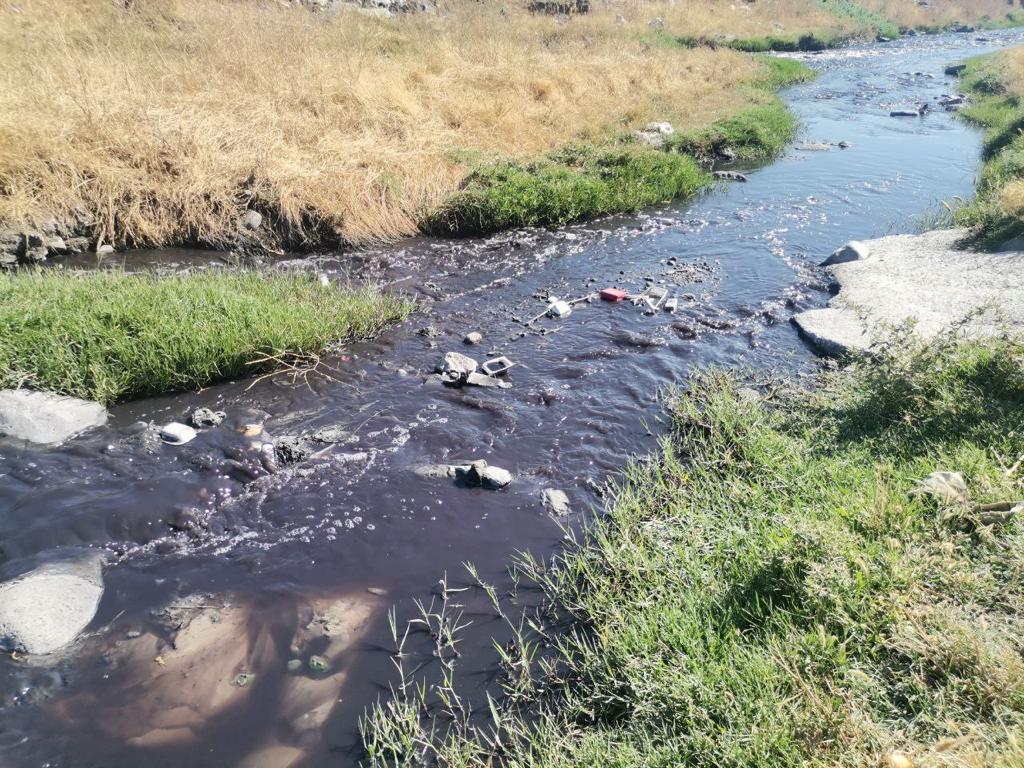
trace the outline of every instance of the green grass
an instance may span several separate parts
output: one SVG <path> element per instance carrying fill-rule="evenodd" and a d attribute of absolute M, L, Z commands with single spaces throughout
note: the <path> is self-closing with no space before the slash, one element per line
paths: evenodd
<path fill-rule="evenodd" d="M 694 195 L 711 182 L 711 175 L 700 166 L 726 147 L 741 161 L 765 160 L 777 154 L 796 134 L 797 120 L 771 92 L 812 78 L 815 72 L 799 62 L 761 56 L 762 75 L 751 87 L 753 101 L 764 102 L 697 132 L 670 135 L 663 150 L 651 148 L 625 136 L 619 143 L 605 146 L 570 145 L 532 162 L 501 161 L 482 164 L 469 176 L 463 187 L 422 223 L 424 232 L 447 236 L 477 235 L 524 226 L 554 226 L 613 213 L 633 212 L 648 206 Z"/>
<path fill-rule="evenodd" d="M 902 751 L 917 766 L 1020 766 L 1024 758 L 1024 521 L 987 525 L 973 504 L 1022 499 L 1024 490 L 1024 343 L 1001 340 L 966 345 L 947 338 L 923 348 L 903 335 L 876 358 L 820 378 L 814 391 L 777 386 L 759 403 L 738 396 L 732 376 L 707 373 L 667 399 L 672 428 L 656 455 L 630 465 L 606 512 L 586 535 L 544 565 L 525 558 L 519 569 L 540 583 L 551 605 L 502 653 L 506 695 L 478 705 L 488 721 L 430 716 L 415 696 L 398 697 L 370 712 L 362 726 L 372 765 L 419 765 L 417 755 L 435 757 L 441 766 L 499 765 L 574 768 L 606 766 L 784 767 L 910 765 L 886 760 Z M 970 504 L 945 504 L 910 492 L 918 480 L 937 470 L 961 471 L 970 491 Z"/>
<path fill-rule="evenodd" d="M 1020 215 L 1005 211 L 999 200 L 1000 193 L 1007 184 L 1024 178 L 1024 100 L 1007 92 L 1006 81 L 1008 74 L 999 53 L 969 60 L 961 78 L 962 87 L 972 96 L 973 103 L 959 112 L 963 118 L 984 129 L 983 150 L 984 165 L 978 181 L 976 197 L 968 203 L 953 207 L 948 220 L 955 225 L 970 227 L 973 231 L 970 242 L 980 247 L 997 248 L 1007 240 L 1024 234 L 1024 222 Z"/>
<path fill-rule="evenodd" d="M 406 315 L 411 309 L 406 301 L 371 289 L 325 287 L 309 274 L 211 271 L 163 277 L 151 273 L 129 274 L 118 271 L 79 272 L 45 270 L 0 274 L 0 387 L 23 386 L 109 402 L 188 389 L 272 369 L 273 363 L 252 364 L 266 355 L 318 354 L 337 341 L 369 336 Z"/>
<path fill-rule="evenodd" d="M 710 176 L 691 158 L 637 146 L 602 148 L 571 146 L 533 163 L 503 162 L 480 168 L 471 175 L 462 189 L 435 212 L 425 226 L 426 231 L 436 234 L 461 236 L 487 233 L 514 227 L 557 225 L 610 213 L 635 211 L 647 206 L 693 195 L 710 181 Z"/>
<path fill-rule="evenodd" d="M 768 103 L 748 109 L 731 118 L 717 122 L 705 129 L 693 132 L 674 134 L 669 137 L 668 146 L 675 151 L 704 159 L 714 158 L 726 150 L 731 151 L 738 160 L 749 162 L 769 159 L 781 152 L 785 145 L 795 137 L 798 126 L 796 119 L 781 101 L 774 100 Z"/>

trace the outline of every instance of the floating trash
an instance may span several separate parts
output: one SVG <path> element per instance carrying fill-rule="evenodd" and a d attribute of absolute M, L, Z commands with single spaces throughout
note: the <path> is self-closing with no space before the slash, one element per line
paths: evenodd
<path fill-rule="evenodd" d="M 160 430 L 160 437 L 163 442 L 173 445 L 181 445 L 189 442 L 195 438 L 197 434 L 195 429 L 184 424 L 173 422 L 163 426 Z"/>

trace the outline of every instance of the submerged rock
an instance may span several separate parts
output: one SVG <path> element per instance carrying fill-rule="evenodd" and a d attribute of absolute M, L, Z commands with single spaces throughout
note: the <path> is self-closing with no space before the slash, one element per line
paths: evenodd
<path fill-rule="evenodd" d="M 543 489 L 542 496 L 542 501 L 545 507 L 552 513 L 559 516 L 563 516 L 568 515 L 571 511 L 570 501 L 566 493 L 560 490 L 551 488 Z"/>
<path fill-rule="evenodd" d="M 107 412 L 101 404 L 76 398 L 22 389 L 0 391 L 0 434 L 43 445 L 56 445 L 87 429 L 105 424 L 107 420 Z"/>
<path fill-rule="evenodd" d="M 40 655 L 52 653 L 70 644 L 93 619 L 104 590 L 102 574 L 103 556 L 96 552 L 85 552 L 60 561 L 43 565 L 0 585 L 0 646 L 8 650 Z"/>
<path fill-rule="evenodd" d="M 192 425 L 198 428 L 219 426 L 225 419 L 226 415 L 224 411 L 216 411 L 206 408 L 197 408 L 192 414 L 190 418 Z"/>

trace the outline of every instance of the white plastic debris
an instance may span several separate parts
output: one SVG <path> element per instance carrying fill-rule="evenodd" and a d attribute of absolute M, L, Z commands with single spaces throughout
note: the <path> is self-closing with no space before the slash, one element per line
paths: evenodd
<path fill-rule="evenodd" d="M 572 314 L 572 308 L 568 302 L 561 300 L 556 300 L 550 303 L 546 311 L 547 316 L 555 318 L 565 318 Z"/>
<path fill-rule="evenodd" d="M 664 308 L 667 312 L 673 313 L 677 310 L 678 306 L 678 299 L 675 297 L 671 297 L 665 301 Z"/>
<path fill-rule="evenodd" d="M 486 361 L 480 366 L 482 371 L 487 375 L 492 377 L 505 374 L 515 364 L 505 356 L 501 356 Z"/>
<path fill-rule="evenodd" d="M 160 428 L 160 437 L 163 442 L 174 445 L 181 445 L 189 442 L 195 438 L 197 434 L 195 429 L 182 423 L 172 422 Z"/>

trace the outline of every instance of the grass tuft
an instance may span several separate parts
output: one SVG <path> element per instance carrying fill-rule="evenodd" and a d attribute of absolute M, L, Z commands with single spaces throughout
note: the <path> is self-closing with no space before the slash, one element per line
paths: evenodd
<path fill-rule="evenodd" d="M 427 230 L 436 234 L 460 236 L 487 233 L 512 227 L 557 225 L 610 213 L 633 211 L 680 197 L 691 196 L 710 181 L 710 175 L 701 169 L 692 158 L 641 147 L 598 149 L 580 146 L 566 148 L 541 161 L 528 164 L 502 163 L 480 169 L 469 178 L 464 188 L 445 203 L 427 223 Z"/>
<path fill-rule="evenodd" d="M 369 288 L 325 287 L 309 274 L 206 271 L 188 275 L 158 276 L 152 273 L 130 274 L 118 271 L 80 272 L 49 270 L 0 275 L 0 387 L 26 386 L 110 403 L 121 400 L 195 388 L 272 369 L 274 362 L 252 363 L 267 356 L 316 355 L 337 342 L 369 336 L 406 315 L 412 309 L 407 301 Z"/>

